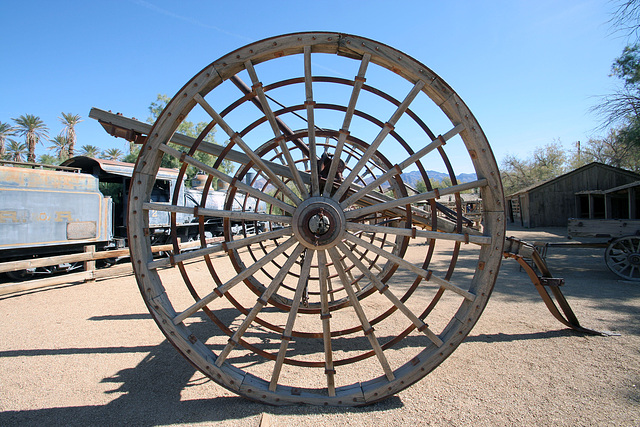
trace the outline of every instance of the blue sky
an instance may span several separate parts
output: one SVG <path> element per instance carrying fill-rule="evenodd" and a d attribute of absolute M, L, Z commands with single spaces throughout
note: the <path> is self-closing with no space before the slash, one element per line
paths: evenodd
<path fill-rule="evenodd" d="M 125 150 L 125 141 L 108 136 L 97 122 L 87 117 L 91 106 L 146 120 L 149 106 L 159 93 L 173 95 L 195 74 L 215 59 L 245 44 L 275 35 L 301 31 L 335 31 L 365 36 L 394 47 L 426 64 L 448 82 L 473 111 L 487 135 L 499 163 L 507 153 L 525 158 L 537 147 L 559 139 L 565 147 L 602 135 L 596 131 L 597 119 L 589 110 L 600 96 L 612 91 L 617 82 L 609 76 L 612 61 L 619 55 L 628 40 L 612 34 L 608 22 L 615 4 L 608 1 L 401 1 L 305 1 L 253 2 L 126 0 L 97 0 L 89 1 L 6 1 L 0 6 L 3 59 L 0 69 L 0 121 L 4 122 L 23 114 L 38 114 L 50 128 L 50 137 L 56 135 L 62 127 L 58 119 L 62 112 L 80 114 L 85 120 L 77 126 L 78 144 Z M 39 146 L 36 154 L 48 153 L 44 146 Z"/>

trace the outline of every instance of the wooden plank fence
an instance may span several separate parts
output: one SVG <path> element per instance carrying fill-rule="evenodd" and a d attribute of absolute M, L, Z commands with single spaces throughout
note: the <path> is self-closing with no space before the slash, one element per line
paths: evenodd
<path fill-rule="evenodd" d="M 0 263 L 0 273 L 23 270 L 34 268 L 52 266 L 67 263 L 84 262 L 83 271 L 75 273 L 62 274 L 51 277 L 20 282 L 0 284 L 0 296 L 57 285 L 93 281 L 131 274 L 133 269 L 130 263 L 96 270 L 96 260 L 125 257 L 129 257 L 129 248 L 106 251 L 95 251 L 95 245 L 85 246 L 83 253 L 71 254 Z M 173 244 L 152 246 L 152 253 L 168 252 L 173 250 Z M 181 250 L 201 247 L 200 241 L 178 243 Z M 222 237 L 206 239 L 207 244 L 223 241 Z"/>

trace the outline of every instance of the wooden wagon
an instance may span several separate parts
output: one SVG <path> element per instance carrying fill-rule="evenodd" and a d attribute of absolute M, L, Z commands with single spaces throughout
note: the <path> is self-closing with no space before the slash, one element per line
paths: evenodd
<path fill-rule="evenodd" d="M 131 258 L 142 296 L 161 330 L 184 357 L 214 381 L 245 397 L 271 404 L 364 405 L 386 398 L 419 380 L 445 360 L 466 337 L 485 307 L 497 277 L 505 244 L 504 198 L 498 168 L 483 130 L 463 100 L 431 69 L 398 50 L 366 38 L 341 33 L 300 33 L 274 37 L 248 45 L 213 61 L 178 91 L 152 127 L 96 109 L 90 113 L 112 134 L 142 144 L 130 190 L 128 228 Z M 208 177 L 205 189 L 215 178 L 228 184 L 229 204 L 218 211 L 201 206 L 185 209 L 174 200 L 162 204 L 151 200 L 152 185 L 164 157 L 178 162 L 181 176 L 193 165 Z M 177 244 L 167 258 L 154 259 L 149 240 L 149 211 L 166 211 L 173 216 L 187 210 L 201 221 L 210 216 L 224 218 L 224 242 L 209 245 L 203 237 L 201 247 L 184 253 Z M 466 207 L 459 194 L 472 189 L 480 193 L 478 230 L 464 216 Z M 419 171 L 428 189 L 418 193 L 408 191 L 399 174 L 412 168 Z M 208 124 L 196 138 L 175 133 L 183 120 L 207 120 Z M 446 168 L 452 184 L 449 188 L 431 188 L 427 169 Z M 537 259 L 534 248 L 510 239 L 507 254 L 521 261 L 524 253 Z M 270 226 L 256 235 L 250 227 L 238 234 L 231 227 L 231 223 L 263 221 Z M 458 183 L 453 165 L 462 163 L 475 170 L 476 180 Z M 558 297 L 560 280 L 538 278 L 539 291 L 550 285 Z M 240 212 L 230 209 L 239 192 L 248 201 Z M 451 211 L 442 217 L 440 199 L 452 195 Z M 210 281 L 193 280 L 193 269 L 209 271 Z M 208 142 L 207 136 L 217 130 L 217 139 L 229 139 L 225 146 Z M 234 173 L 224 173 L 219 166 L 226 161 L 234 163 Z M 572 313 L 566 324 L 583 332 Z M 201 161 L 203 154 L 216 156 L 212 165 Z M 247 299 L 239 289 L 248 289 L 254 297 Z"/>
<path fill-rule="evenodd" d="M 588 238 L 588 242 L 579 243 L 580 246 L 605 247 L 605 261 L 608 268 L 618 276 L 627 280 L 640 281 L 640 220 L 637 215 L 640 210 L 640 181 L 602 191 L 585 191 L 576 193 L 576 205 L 581 218 L 571 218 L 568 222 L 568 236 L 573 239 L 581 239 Z"/>

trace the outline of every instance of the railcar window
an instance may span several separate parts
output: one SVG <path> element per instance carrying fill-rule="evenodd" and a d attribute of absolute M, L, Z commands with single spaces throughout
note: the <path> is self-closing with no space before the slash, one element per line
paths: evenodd
<path fill-rule="evenodd" d="M 170 181 L 162 181 L 158 180 L 155 184 L 151 193 L 151 201 L 156 202 L 169 202 L 170 198 Z"/>

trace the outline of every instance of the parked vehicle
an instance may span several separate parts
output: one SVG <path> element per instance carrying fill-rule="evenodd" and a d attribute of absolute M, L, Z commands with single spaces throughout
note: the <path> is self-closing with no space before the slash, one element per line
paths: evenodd
<path fill-rule="evenodd" d="M 95 245 L 96 250 L 124 248 L 127 244 L 126 216 L 129 187 L 134 164 L 79 156 L 68 160 L 60 166 L 36 165 L 29 167 L 11 162 L 0 162 L 0 262 L 82 252 L 85 245 Z M 177 170 L 161 168 L 151 195 L 151 202 L 171 203 L 179 174 Z M 171 242 L 171 213 L 153 211 L 150 216 L 149 233 L 152 244 L 163 244 Z M 192 214 L 176 212 L 177 237 L 184 241 L 198 240 L 201 235 L 199 218 Z M 185 189 L 185 185 L 179 185 L 176 200 L 176 206 L 192 207 L 201 206 L 203 187 Z M 38 274 L 47 274 L 60 271 L 69 271 L 82 266 L 78 265 L 61 264 L 49 267 L 9 273 L 12 279 L 23 279 Z M 205 238 L 221 236 L 224 230 L 222 218 L 206 217 L 203 224 Z M 205 207 L 211 209 L 222 209 L 228 193 L 221 191 L 208 191 Z M 263 224 L 230 223 L 230 231 L 234 234 L 262 232 Z M 252 202 L 246 195 L 237 195 L 234 203 L 240 208 L 242 203 Z"/>

